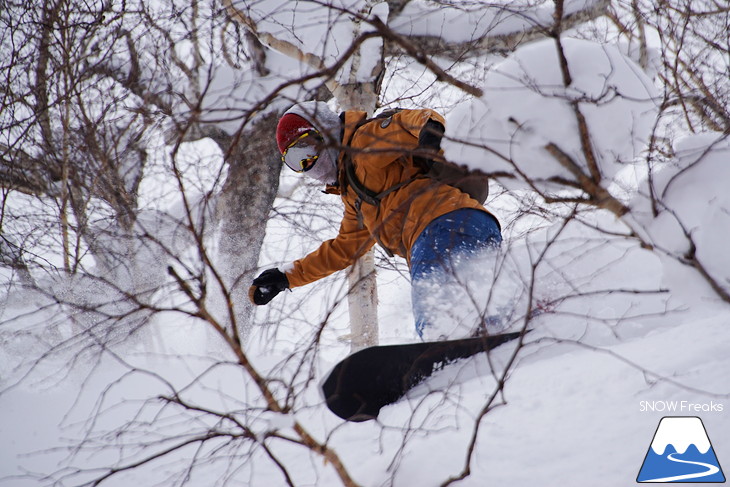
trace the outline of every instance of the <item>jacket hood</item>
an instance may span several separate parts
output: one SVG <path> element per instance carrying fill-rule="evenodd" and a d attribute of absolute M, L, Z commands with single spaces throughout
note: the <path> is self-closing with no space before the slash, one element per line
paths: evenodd
<path fill-rule="evenodd" d="M 337 160 L 338 160 L 340 141 L 343 124 L 339 116 L 330 109 L 325 102 L 315 101 L 309 101 L 296 104 L 284 113 L 293 114 L 301 117 L 307 121 L 321 134 L 324 139 L 326 148 L 320 153 L 317 163 L 309 170 L 303 174 L 326 185 L 336 184 L 338 177 Z"/>
<path fill-rule="evenodd" d="M 317 101 L 309 101 L 296 104 L 287 110 L 285 114 L 291 113 L 299 116 L 310 122 L 316 128 L 329 144 L 337 145 L 340 141 L 340 135 L 342 128 L 342 123 L 338 115 L 330 109 L 325 102 Z"/>

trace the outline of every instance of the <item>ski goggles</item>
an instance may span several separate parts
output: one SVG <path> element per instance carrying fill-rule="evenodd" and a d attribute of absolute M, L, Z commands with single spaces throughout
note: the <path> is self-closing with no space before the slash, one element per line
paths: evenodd
<path fill-rule="evenodd" d="M 282 154 L 282 160 L 289 168 L 298 173 L 306 172 L 314 166 L 319 156 L 319 148 L 324 140 L 316 130 L 310 130 L 303 133 L 298 137 L 286 148 Z"/>

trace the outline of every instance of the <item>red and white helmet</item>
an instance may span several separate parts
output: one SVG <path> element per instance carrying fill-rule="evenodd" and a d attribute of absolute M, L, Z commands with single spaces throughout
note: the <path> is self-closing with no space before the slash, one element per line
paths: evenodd
<path fill-rule="evenodd" d="M 295 113 L 287 112 L 279 120 L 276 133 L 277 144 L 282 156 L 282 160 L 288 167 L 296 172 L 304 172 L 313 168 L 317 161 L 322 146 L 323 138 L 313 124 L 301 116 Z"/>
<path fill-rule="evenodd" d="M 305 172 L 316 179 L 330 179 L 333 170 L 331 162 L 320 168 L 317 162 L 321 160 L 320 156 L 325 155 L 328 159 L 335 160 L 341 137 L 342 123 L 339 116 L 324 102 L 318 101 L 309 101 L 296 104 L 286 111 L 279 121 L 276 133 L 277 144 L 282 156 L 283 162 L 293 170 L 300 173 Z M 317 164 L 318 170 L 312 170 Z"/>

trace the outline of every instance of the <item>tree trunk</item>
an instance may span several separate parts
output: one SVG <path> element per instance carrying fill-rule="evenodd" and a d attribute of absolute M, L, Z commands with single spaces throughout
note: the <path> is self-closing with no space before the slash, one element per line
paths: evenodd
<path fill-rule="evenodd" d="M 348 308 L 350 321 L 351 341 L 351 351 L 353 352 L 369 346 L 377 345 L 379 341 L 379 329 L 377 313 L 378 296 L 374 254 L 372 250 L 357 261 L 350 269 L 349 278 Z M 377 86 L 373 83 L 360 83 L 349 85 L 341 85 L 336 91 L 341 108 L 347 110 L 351 109 L 366 110 L 370 116 L 374 113 L 377 102 Z"/>
<path fill-rule="evenodd" d="M 378 345 L 379 329 L 377 318 L 377 305 L 378 301 L 376 275 L 374 263 L 374 254 L 371 250 L 354 264 L 350 270 L 349 279 L 350 287 L 348 297 L 348 301 L 351 335 L 351 353 L 369 346 Z"/>
<path fill-rule="evenodd" d="M 250 328 L 253 309 L 248 297 L 248 288 L 257 271 L 259 254 L 264 238 L 268 217 L 278 190 L 281 164 L 274 136 L 279 113 L 272 113 L 257 119 L 251 127 L 235 138 L 226 156 L 229 166 L 229 172 L 217 204 L 217 215 L 220 222 L 219 268 L 234 309 L 233 320 L 240 336 L 244 339 Z"/>

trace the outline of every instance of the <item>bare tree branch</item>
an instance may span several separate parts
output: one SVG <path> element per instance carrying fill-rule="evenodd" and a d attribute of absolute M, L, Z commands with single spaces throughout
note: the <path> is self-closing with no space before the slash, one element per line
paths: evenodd
<path fill-rule="evenodd" d="M 556 144 L 551 142 L 545 146 L 545 150 L 553 156 L 559 163 L 573 174 L 579 183 L 581 188 L 588 194 L 590 199 L 584 202 L 590 201 L 595 206 L 609 210 L 617 216 L 623 216 L 630 210 L 617 200 L 604 188 L 592 178 L 583 173 L 579 165 L 567 154 L 559 148 Z"/>
<path fill-rule="evenodd" d="M 456 43 L 450 42 L 442 37 L 430 36 L 407 36 L 409 43 L 419 47 L 423 52 L 436 53 L 440 56 L 456 61 L 475 56 L 481 56 L 494 53 L 508 53 L 514 51 L 517 47 L 549 36 L 553 25 L 549 24 L 542 25 L 535 24 L 527 30 L 506 34 L 494 35 L 490 34 L 462 43 Z M 563 30 L 575 27 L 605 15 L 611 2 L 607 0 L 599 0 L 594 2 L 588 2 L 584 9 L 565 15 L 561 15 L 561 23 Z M 387 44 L 386 53 L 395 56 L 399 54 L 403 46 L 399 44 Z M 516 16 L 524 15 L 520 11 L 512 10 L 507 4 L 496 7 Z"/>

